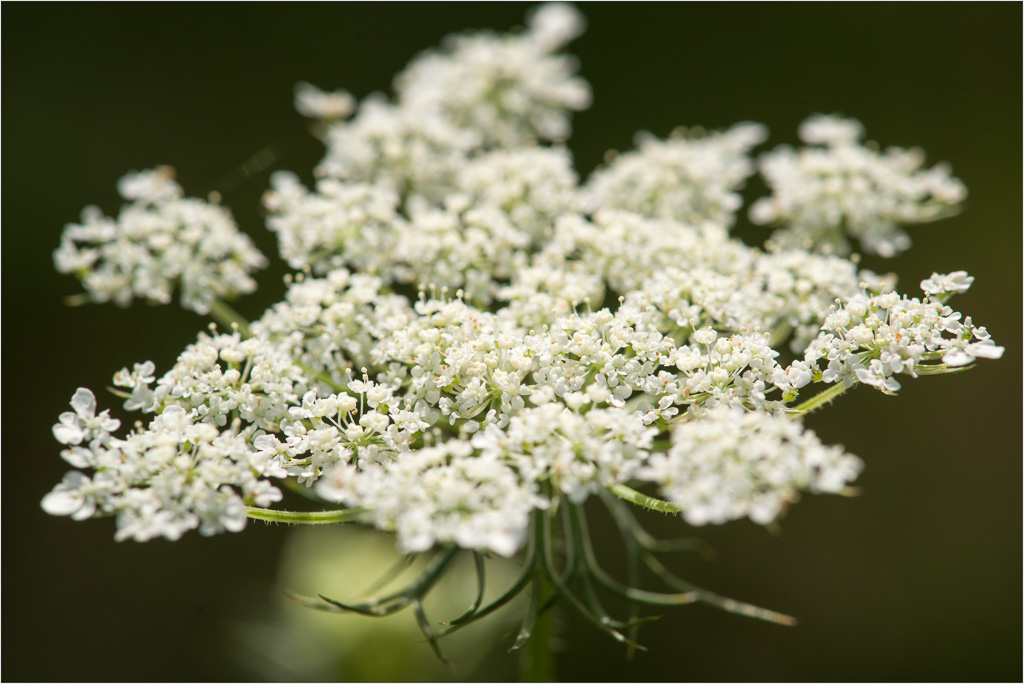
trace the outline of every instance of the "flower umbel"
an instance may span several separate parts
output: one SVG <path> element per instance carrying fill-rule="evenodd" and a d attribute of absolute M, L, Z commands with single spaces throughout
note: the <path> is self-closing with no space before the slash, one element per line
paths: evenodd
<path fill-rule="evenodd" d="M 186 198 L 167 167 L 123 177 L 117 188 L 127 204 L 115 220 L 86 208 L 81 224 L 68 226 L 53 257 L 59 271 L 78 275 L 92 301 L 169 303 L 176 288 L 183 306 L 216 319 L 162 376 L 149 360 L 118 371 L 112 379 L 125 411 L 146 415 L 128 431 L 80 387 L 52 431 L 72 469 L 41 502 L 46 512 L 76 519 L 114 515 L 118 541 L 242 531 L 249 518 L 303 524 L 355 522 L 393 533 L 400 553 L 431 555 L 420 576 L 401 589 L 360 603 L 296 596 L 314 609 L 382 616 L 411 607 L 430 645 L 505 606 L 528 586 L 532 597 L 511 650 L 524 648 L 555 604 L 572 611 L 619 642 L 636 649 L 642 607 L 702 603 L 784 625 L 793 618 L 716 595 L 671 574 L 657 557 L 672 546 L 651 538 L 637 520 L 642 508 L 675 513 L 690 527 L 742 519 L 775 525 L 803 493 L 847 493 L 865 463 L 805 428 L 800 419 L 859 384 L 895 395 L 907 377 L 946 374 L 1004 353 L 986 330 L 947 304 L 975 281 L 963 270 L 924 279 L 920 299 L 897 292 L 895 275 L 876 275 L 848 256 L 854 238 L 864 251 L 890 257 L 911 246 L 901 225 L 935 220 L 958 210 L 966 191 L 943 165 L 925 170 L 919 151 L 863 145 L 864 127 L 856 120 L 816 115 L 799 127 L 805 149 L 778 148 L 754 161 L 751 154 L 769 136 L 765 126 L 746 122 L 715 134 L 694 126 L 661 141 L 648 135 L 582 180 L 566 147 L 572 113 L 590 106 L 590 89 L 563 48 L 584 29 L 577 10 L 557 3 L 537 9 L 519 33 L 464 33 L 417 57 L 395 79 L 395 96 L 363 99 L 299 83 L 294 103 L 315 125 L 327 148 L 310 188 L 288 171 L 275 172 L 263 200 L 281 259 L 291 268 L 286 295 L 250 325 L 223 302 L 257 287 L 250 274 L 267 262 L 216 203 Z M 467 612 L 438 625 L 427 620 L 422 602 L 463 551 L 474 556 L 480 593 Z M 605 505 L 620 533 L 630 569 L 624 581 L 604 572 L 589 540 L 587 502 Z M 743 216 L 741 188 L 759 170 L 772 194 L 749 207 L 752 221 L 781 226 L 763 248 L 748 246 L 729 232 Z M 484 554 L 523 559 L 521 575 L 496 600 L 484 602 Z M 277 510 L 284 488 L 304 494 L 321 510 Z M 614 617 L 602 606 L 598 590 L 627 599 L 629 615 Z M 645 586 L 639 568 L 652 571 L 661 586 Z"/>

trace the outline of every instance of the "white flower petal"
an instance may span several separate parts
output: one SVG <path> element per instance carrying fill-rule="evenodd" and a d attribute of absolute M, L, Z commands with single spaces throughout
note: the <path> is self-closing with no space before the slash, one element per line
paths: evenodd
<path fill-rule="evenodd" d="M 70 445 L 77 445 L 81 443 L 85 434 L 82 428 L 76 424 L 65 424 L 62 422 L 53 426 L 53 432 L 54 436 L 60 443 Z"/>
<path fill-rule="evenodd" d="M 71 401 L 71 405 L 79 416 L 84 419 L 92 418 L 95 414 L 96 404 L 96 400 L 94 395 L 88 388 L 78 388 Z"/>
<path fill-rule="evenodd" d="M 83 504 L 83 500 L 77 492 L 70 491 L 66 489 L 61 489 L 62 485 L 58 485 L 55 489 L 44 497 L 41 503 L 42 508 L 51 515 L 64 516 L 73 514 L 81 508 Z"/>

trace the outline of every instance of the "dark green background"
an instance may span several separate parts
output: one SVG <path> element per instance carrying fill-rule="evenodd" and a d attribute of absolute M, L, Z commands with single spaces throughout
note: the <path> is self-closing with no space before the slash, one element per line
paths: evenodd
<path fill-rule="evenodd" d="M 646 630 L 643 641 L 652 650 L 626 665 L 621 650 L 577 621 L 563 621 L 559 677 L 574 680 L 1018 680 L 1021 670 L 1021 120 L 1021 4 L 733 4 L 711 5 L 584 5 L 591 27 L 572 47 L 596 93 L 592 109 L 576 117 L 571 147 L 582 172 L 594 168 L 607 148 L 628 149 L 639 128 L 662 136 L 681 124 L 721 128 L 743 119 L 763 122 L 772 129 L 771 144 L 794 141 L 798 122 L 815 111 L 857 116 L 881 145 L 921 146 L 933 161 L 948 160 L 971 192 L 962 216 L 912 230 L 915 249 L 892 262 L 867 261 L 872 268 L 896 271 L 910 294 L 929 273 L 966 269 L 978 278 L 970 293 L 954 301 L 1007 348 L 1004 358 L 951 378 L 908 379 L 897 399 L 861 388 L 809 422 L 826 442 L 842 443 L 867 461 L 860 498 L 809 497 L 790 511 L 777 538 L 746 522 L 700 531 L 720 552 L 716 562 L 681 559 L 678 566 L 699 584 L 799 616 L 801 625 L 789 630 L 697 607 L 679 609 Z M 3 462 L 3 680 L 209 680 L 261 678 L 226 655 L 226 623 L 268 617 L 276 560 L 287 529 L 253 525 L 242 535 L 117 544 L 111 521 L 74 522 L 45 516 L 38 502 L 67 470 L 49 430 L 78 385 L 102 392 L 116 369 L 149 358 L 165 371 L 205 321 L 174 308 L 63 307 L 61 297 L 77 292 L 77 282 L 53 272 L 51 257 L 61 231 L 90 202 L 116 213 L 115 181 L 126 171 L 171 163 L 190 195 L 220 188 L 241 225 L 268 254 L 275 252 L 258 210 L 266 172 L 237 183 L 239 165 L 268 144 L 286 152 L 279 166 L 307 174 L 321 153 L 291 105 L 291 86 L 300 79 L 360 95 L 389 88 L 392 76 L 415 54 L 456 29 L 510 27 L 521 22 L 525 5 L 283 5 L 277 4 L 75 5 L 3 4 L 3 376 L 5 455 Z M 260 276 L 261 291 L 238 305 L 252 318 L 283 292 L 280 263 Z M 494 645 L 496 670 L 476 677 L 515 677 L 503 643 Z M 682 522 L 659 518 L 659 530 L 682 528 Z"/>

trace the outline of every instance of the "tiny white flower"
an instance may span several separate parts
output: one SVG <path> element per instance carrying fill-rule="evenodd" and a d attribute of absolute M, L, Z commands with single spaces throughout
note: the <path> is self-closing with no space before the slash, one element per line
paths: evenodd
<path fill-rule="evenodd" d="M 941 301 L 946 301 L 949 296 L 966 292 L 974 281 L 974 277 L 968 275 L 966 271 L 956 271 L 948 274 L 933 273 L 930 278 L 921 281 L 920 286 L 925 293 L 935 296 Z"/>
<path fill-rule="evenodd" d="M 855 373 L 857 378 L 860 382 L 878 387 L 881 390 L 887 393 L 894 393 L 900 389 L 900 384 L 895 379 L 891 377 L 892 370 L 890 369 L 878 359 L 873 359 L 867 368 L 856 368 Z"/>
<path fill-rule="evenodd" d="M 711 345 L 717 338 L 717 332 L 711 328 L 703 328 L 693 333 L 692 338 L 696 343 L 705 346 Z"/>

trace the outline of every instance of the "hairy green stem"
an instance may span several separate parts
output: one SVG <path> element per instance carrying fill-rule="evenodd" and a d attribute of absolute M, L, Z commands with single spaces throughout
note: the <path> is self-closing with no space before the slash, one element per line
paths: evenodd
<path fill-rule="evenodd" d="M 365 509 L 349 509 L 322 511 L 301 512 L 278 510 L 247 506 L 246 514 L 249 518 L 271 522 L 279 522 L 291 524 L 330 524 L 346 522 L 358 519 L 365 513 Z"/>
<path fill-rule="evenodd" d="M 608 488 L 608 491 L 617 497 L 629 502 L 647 509 L 670 514 L 680 513 L 682 509 L 680 507 L 666 501 L 645 495 L 623 484 L 617 484 Z"/>
<path fill-rule="evenodd" d="M 843 382 L 838 382 L 828 389 L 818 394 L 790 409 L 791 413 L 790 418 L 796 418 L 813 411 L 826 405 L 845 392 L 849 389 Z"/>

